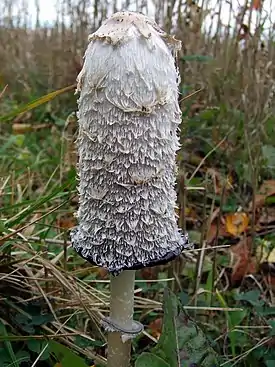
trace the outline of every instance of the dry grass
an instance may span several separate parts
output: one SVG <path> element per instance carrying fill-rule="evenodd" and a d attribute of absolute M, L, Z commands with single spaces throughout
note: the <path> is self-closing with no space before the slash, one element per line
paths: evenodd
<path fill-rule="evenodd" d="M 72 3 L 61 2 L 56 15 L 56 19 L 51 27 L 41 25 L 38 9 L 36 27 L 29 29 L 30 21 L 22 9 L 18 9 L 18 15 L 14 18 L 2 16 L 0 20 L 0 38 L 2 44 L 0 66 L 2 83 L 10 85 L 11 91 L 19 89 L 31 94 L 34 86 L 46 90 L 56 89 L 73 83 L 81 65 L 82 56 L 86 46 L 88 34 L 94 31 L 106 16 L 114 11 L 128 8 L 144 11 L 148 10 L 167 31 L 172 31 L 183 43 L 183 51 L 181 56 L 187 56 L 201 55 L 213 57 L 214 61 L 209 64 L 188 61 L 180 63 L 184 83 L 194 89 L 198 87 L 205 87 L 205 92 L 201 98 L 207 103 L 218 103 L 221 98 L 231 105 L 240 105 L 251 115 L 259 114 L 265 101 L 274 76 L 274 50 L 272 38 L 272 29 L 267 29 L 269 20 L 264 12 L 256 11 L 248 8 L 245 12 L 242 8 L 232 7 L 228 17 L 232 24 L 225 24 L 222 16 L 224 7 L 230 11 L 227 1 L 200 1 L 201 6 L 187 6 L 193 1 L 172 1 L 170 6 L 165 1 L 127 2 L 120 7 L 116 6 L 110 7 L 103 2 L 79 0 Z M 3 4 L 2 15 L 11 13 L 9 1 Z M 246 39 L 240 42 L 244 29 L 243 24 L 252 30 L 246 31 Z M 263 37 L 263 27 L 268 41 L 261 48 L 261 41 Z M 249 24 L 249 18 L 255 18 L 255 14 L 258 18 Z"/>
<path fill-rule="evenodd" d="M 15 314 L 25 314 L 24 308 L 33 305 L 39 305 L 43 311 L 49 313 L 54 317 L 51 322 L 41 326 L 43 335 L 15 336 L 9 340 L 37 339 L 42 338 L 59 340 L 76 352 L 80 353 L 102 365 L 106 365 L 106 359 L 95 352 L 94 348 L 81 348 L 75 344 L 74 337 L 80 336 L 89 341 L 95 342 L 99 340 L 106 344 L 106 337 L 102 332 L 100 324 L 101 320 L 109 311 L 109 293 L 108 286 L 109 280 L 105 279 L 89 278 L 89 274 L 97 273 L 97 269 L 90 266 L 81 267 L 72 265 L 71 242 L 53 238 L 49 239 L 45 238 L 42 245 L 40 236 L 32 236 L 26 237 L 23 233 L 25 228 L 7 233 L 2 238 L 2 244 L 6 243 L 8 239 L 12 239 L 13 243 L 12 250 L 7 254 L 2 254 L 0 266 L 0 279 L 1 285 L 0 290 L 1 318 L 6 320 L 7 325 L 17 328 L 13 318 Z M 152 312 L 158 312 L 162 311 L 162 305 L 158 297 L 152 299 L 140 294 L 143 289 L 138 287 L 139 280 L 135 292 L 135 308 L 137 313 L 141 314 L 141 320 Z M 143 331 L 144 337 L 150 342 L 157 343 L 156 339 L 146 331 Z M 49 244 L 58 246 L 64 250 L 58 250 L 58 254 L 49 249 Z M 160 283 L 172 282 L 175 278 L 155 280 Z M 67 325 L 72 318 L 75 318 L 75 327 Z M 190 250 L 189 260 L 195 260 Z M 150 282 L 155 283 L 151 278 Z M 6 315 L 8 309 L 9 316 Z"/>

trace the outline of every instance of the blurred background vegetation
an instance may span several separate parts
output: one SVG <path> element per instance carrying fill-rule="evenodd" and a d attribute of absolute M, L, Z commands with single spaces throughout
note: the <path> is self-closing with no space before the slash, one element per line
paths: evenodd
<path fill-rule="evenodd" d="M 75 80 L 81 68 L 88 35 L 97 29 L 105 18 L 113 12 L 127 9 L 150 13 L 167 32 L 175 34 L 183 46 L 178 58 L 181 79 L 179 100 L 182 109 L 181 148 L 177 156 L 179 168 L 177 184 L 179 225 L 188 231 L 195 248 L 167 266 L 146 269 L 137 272 L 135 317 L 145 324 L 145 332 L 133 342 L 133 362 L 139 367 L 145 367 L 142 361 L 135 362 L 138 355 L 151 349 L 166 332 L 176 332 L 163 321 L 162 303 L 164 287 L 168 287 L 177 294 L 190 318 L 194 320 L 220 358 L 220 366 L 270 367 L 275 365 L 275 310 L 274 306 L 275 266 L 275 128 L 274 17 L 271 1 L 258 0 L 240 1 L 219 0 L 187 1 L 179 0 L 137 1 L 72 0 L 56 1 L 56 18 L 46 25 L 38 1 L 30 21 L 28 1 L 4 0 L 0 5 L 0 271 L 0 366 L 77 367 L 106 364 L 106 338 L 99 326 L 99 321 L 108 311 L 108 276 L 103 269 L 93 267 L 75 255 L 70 243 L 69 230 L 76 224 L 73 214 L 77 207 L 75 138 L 77 134 Z M 176 318 L 177 327 L 191 338 L 179 340 L 181 366 L 214 366 L 207 362 L 206 350 L 191 325 Z M 190 352 L 193 339 L 194 351 Z"/>

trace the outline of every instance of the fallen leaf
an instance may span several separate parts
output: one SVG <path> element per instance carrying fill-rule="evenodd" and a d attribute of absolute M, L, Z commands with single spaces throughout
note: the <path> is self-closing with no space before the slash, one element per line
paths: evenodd
<path fill-rule="evenodd" d="M 97 274 L 99 279 L 104 279 L 106 278 L 108 274 L 108 270 L 106 268 L 100 267 L 98 268 L 97 269 Z"/>
<path fill-rule="evenodd" d="M 76 219 L 73 214 L 74 213 L 66 213 L 66 214 L 60 217 L 57 221 L 57 226 L 61 229 L 70 229 L 76 225 Z"/>
<path fill-rule="evenodd" d="M 265 181 L 264 181 L 259 190 L 259 193 L 255 195 L 255 207 L 258 208 L 264 206 L 267 198 L 275 195 L 275 180 L 267 180 Z M 253 206 L 253 202 L 252 201 L 249 205 L 249 210 L 251 210 Z"/>
<path fill-rule="evenodd" d="M 151 335 L 155 337 L 158 340 L 161 334 L 162 326 L 163 321 L 162 318 L 157 318 L 148 325 L 148 327 L 151 331 Z"/>
<path fill-rule="evenodd" d="M 212 222 L 209 227 L 206 238 L 208 244 L 209 244 L 213 243 L 216 238 L 224 237 L 228 236 L 228 232 L 227 232 L 224 224 L 221 220 L 218 226 L 218 220 L 216 220 Z"/>
<path fill-rule="evenodd" d="M 238 212 L 233 214 L 229 214 L 225 216 L 225 223 L 226 231 L 230 234 L 234 236 L 238 236 L 242 233 L 245 232 L 248 227 L 249 222 L 249 218 L 246 213 L 242 212 Z"/>
<path fill-rule="evenodd" d="M 257 271 L 257 262 L 255 257 L 251 257 L 251 253 L 252 237 L 247 237 L 239 241 L 238 245 L 233 245 L 230 249 L 233 256 L 232 269 L 231 280 L 233 284 L 240 281 L 248 274 L 255 274 Z"/>

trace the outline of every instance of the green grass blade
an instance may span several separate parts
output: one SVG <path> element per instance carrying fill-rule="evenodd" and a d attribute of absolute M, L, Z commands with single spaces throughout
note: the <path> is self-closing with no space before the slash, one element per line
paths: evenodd
<path fill-rule="evenodd" d="M 38 200 L 26 210 L 22 211 L 22 213 L 12 220 L 7 220 L 5 224 L 6 227 L 12 227 L 17 224 L 19 223 L 30 214 L 32 213 L 39 208 L 44 204 L 48 202 L 55 197 L 61 192 L 63 192 L 65 188 L 69 188 L 72 187 L 73 183 L 75 182 L 75 178 L 70 178 L 69 180 L 65 182 L 62 186 L 57 187 L 53 192 L 46 196 L 45 196 Z"/>
<path fill-rule="evenodd" d="M 11 359 L 13 367 L 19 367 L 19 365 L 12 347 L 11 342 L 7 340 L 3 340 L 3 343 Z M 4 336 L 8 337 L 8 334 L 5 326 L 3 322 L 1 320 L 0 322 L 0 334 Z"/>
<path fill-rule="evenodd" d="M 4 122 L 8 121 L 18 115 L 22 113 L 24 113 L 38 107 L 39 106 L 46 103 L 50 101 L 56 97 L 64 93 L 71 91 L 75 88 L 75 84 L 63 88 L 55 91 L 54 91 L 35 100 L 1 117 L 0 115 L 0 122 Z"/>

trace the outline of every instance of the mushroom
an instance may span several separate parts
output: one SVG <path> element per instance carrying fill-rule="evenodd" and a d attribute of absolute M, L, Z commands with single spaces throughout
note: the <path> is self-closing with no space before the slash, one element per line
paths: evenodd
<path fill-rule="evenodd" d="M 154 21 L 139 13 L 131 12 L 118 12 L 105 21 L 97 31 L 90 36 L 83 67 L 77 78 L 77 91 L 81 93 L 78 102 L 78 112 L 79 130 L 77 142 L 79 159 L 78 165 L 79 181 L 79 208 L 77 213 L 78 225 L 71 233 L 73 246 L 76 252 L 91 263 L 108 269 L 110 273 L 111 290 L 110 299 L 110 316 L 103 320 L 103 325 L 108 332 L 108 367 L 125 367 L 129 365 L 131 346 L 131 338 L 143 331 L 143 324 L 133 320 L 135 270 L 166 263 L 177 257 L 185 249 L 190 247 L 187 234 L 182 233 L 177 224 L 175 183 L 176 175 L 175 155 L 179 147 L 178 129 L 181 119 L 181 113 L 178 102 L 178 91 L 179 75 L 175 63 L 175 57 L 182 43 L 162 31 Z"/>

